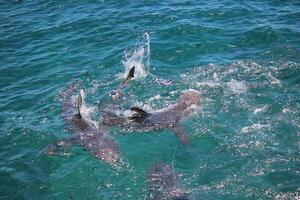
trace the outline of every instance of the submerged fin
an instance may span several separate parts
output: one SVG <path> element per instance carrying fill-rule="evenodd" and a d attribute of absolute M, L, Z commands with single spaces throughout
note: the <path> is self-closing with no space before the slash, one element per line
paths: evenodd
<path fill-rule="evenodd" d="M 127 77 L 126 77 L 125 81 L 127 81 L 131 80 L 134 76 L 135 66 L 133 66 L 130 70 Z"/>
<path fill-rule="evenodd" d="M 171 129 L 178 138 L 182 144 L 188 144 L 189 142 L 189 137 L 184 128 L 182 125 L 176 124 L 178 125 L 176 125 L 173 127 Z"/>
<path fill-rule="evenodd" d="M 49 145 L 41 151 L 44 153 L 48 155 L 53 155 L 60 154 L 60 150 L 70 146 L 79 139 L 79 137 L 78 135 L 74 135 L 65 139 L 57 141 Z"/>
<path fill-rule="evenodd" d="M 77 100 L 78 115 L 79 118 L 83 117 L 81 115 L 82 102 L 83 100 L 82 101 L 82 96 L 80 92 L 79 92 Z"/>

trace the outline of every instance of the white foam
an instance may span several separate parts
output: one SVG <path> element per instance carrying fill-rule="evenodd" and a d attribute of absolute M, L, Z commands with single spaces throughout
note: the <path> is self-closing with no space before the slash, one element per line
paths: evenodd
<path fill-rule="evenodd" d="M 289 113 L 293 112 L 293 111 L 287 108 L 285 108 L 281 111 L 284 113 Z"/>
<path fill-rule="evenodd" d="M 170 96 L 173 96 L 177 94 L 179 92 L 177 90 L 169 92 Z"/>
<path fill-rule="evenodd" d="M 172 84 L 172 81 L 170 80 L 158 78 L 153 79 L 155 80 L 155 82 L 161 85 L 163 85 L 167 86 Z"/>
<path fill-rule="evenodd" d="M 227 84 L 231 90 L 235 93 L 239 94 L 247 91 L 248 89 L 246 85 L 242 82 L 237 81 L 233 79 L 228 83 Z"/>
<path fill-rule="evenodd" d="M 132 112 L 129 110 L 112 110 L 114 111 L 108 110 L 111 112 L 116 115 L 120 117 L 128 117 L 132 116 Z"/>
<path fill-rule="evenodd" d="M 275 195 L 274 198 L 275 200 L 279 200 L 290 199 L 299 200 L 300 198 L 300 194 L 299 189 L 298 187 L 298 191 L 294 192 L 289 192 L 285 193 L 281 192 Z"/>
<path fill-rule="evenodd" d="M 261 112 L 265 112 L 267 109 L 267 105 L 264 106 L 260 108 L 256 108 L 253 113 L 256 114 L 260 113 Z"/>
<path fill-rule="evenodd" d="M 196 82 L 196 86 L 200 87 L 205 86 L 211 87 L 212 88 L 216 88 L 220 86 L 221 84 L 216 82 L 210 81 L 206 81 L 208 82 Z"/>
<path fill-rule="evenodd" d="M 216 72 L 214 72 L 213 77 L 214 80 L 219 80 L 218 76 Z"/>
<path fill-rule="evenodd" d="M 274 84 L 281 85 L 281 81 L 273 76 L 270 71 L 269 73 L 268 71 L 268 74 L 267 74 L 269 78 L 269 79 L 271 82 L 271 84 Z"/>
<path fill-rule="evenodd" d="M 199 105 L 192 105 L 186 110 L 188 111 L 190 116 L 194 116 L 200 114 L 202 111 L 202 107 Z"/>
<path fill-rule="evenodd" d="M 148 33 L 144 33 L 144 37 L 146 41 L 145 43 L 141 45 L 136 47 L 132 50 L 125 50 L 124 53 L 124 58 L 122 61 L 123 66 L 124 64 L 125 70 L 125 71 L 122 78 L 126 78 L 130 70 L 134 65 L 135 67 L 135 71 L 134 75 L 135 78 L 139 78 L 146 77 L 147 75 L 147 67 L 149 66 L 150 62 L 150 37 Z"/>
<path fill-rule="evenodd" d="M 263 128 L 269 128 L 269 125 L 263 125 L 258 123 L 254 123 L 256 124 L 253 124 L 250 126 L 243 127 L 241 131 L 244 133 L 248 133 L 250 132 L 257 131 Z"/>
<path fill-rule="evenodd" d="M 183 90 L 182 93 L 189 92 L 194 92 L 200 95 L 200 92 L 197 90 L 190 88 L 189 89 Z"/>
<path fill-rule="evenodd" d="M 150 102 L 154 100 L 158 100 L 162 98 L 160 95 L 161 94 L 159 94 L 155 95 L 155 96 L 150 98 L 149 100 Z"/>

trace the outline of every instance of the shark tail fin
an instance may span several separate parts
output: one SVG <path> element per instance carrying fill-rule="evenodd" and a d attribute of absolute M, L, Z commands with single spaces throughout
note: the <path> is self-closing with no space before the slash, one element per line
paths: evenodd
<path fill-rule="evenodd" d="M 128 81 L 132 79 L 133 77 L 134 79 L 135 66 L 133 66 L 130 70 L 126 78 L 126 81 Z"/>
<path fill-rule="evenodd" d="M 80 119 L 82 117 L 81 114 L 82 103 L 83 101 L 81 92 L 79 92 L 77 99 L 77 101 L 78 115 Z"/>

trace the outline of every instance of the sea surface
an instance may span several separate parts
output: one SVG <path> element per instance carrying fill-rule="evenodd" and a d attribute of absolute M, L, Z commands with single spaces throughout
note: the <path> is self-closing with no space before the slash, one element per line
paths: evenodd
<path fill-rule="evenodd" d="M 0 199 L 142 199 L 150 199 L 148 173 L 154 163 L 168 164 L 179 177 L 178 185 L 190 195 L 190 199 L 300 199 L 300 2 L 296 0 L 253 0 L 235 1 L 231 0 L 215 1 L 192 0 L 156 1 L 66 1 L 2 0 L 0 6 L 0 189 Z M 190 137 L 190 144 L 182 146 L 171 131 L 129 132 L 123 133 L 119 127 L 110 127 L 110 133 L 120 148 L 126 162 L 126 167 L 116 168 L 96 159 L 79 145 L 68 147 L 58 155 L 47 156 L 42 152 L 48 145 L 73 133 L 69 132 L 61 114 L 62 101 L 61 94 L 67 86 L 78 82 L 86 95 L 86 105 L 91 123 L 97 125 L 101 119 L 100 107 L 107 107 L 113 103 L 109 95 L 122 81 L 132 66 L 136 66 L 135 77 L 124 90 L 120 107 L 126 111 L 132 106 L 139 106 L 148 111 L 159 110 L 175 103 L 182 91 L 193 88 L 201 93 L 201 105 L 199 110 L 183 124 Z"/>

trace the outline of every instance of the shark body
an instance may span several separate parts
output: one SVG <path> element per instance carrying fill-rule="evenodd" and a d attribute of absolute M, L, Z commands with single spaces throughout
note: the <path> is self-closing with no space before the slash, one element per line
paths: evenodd
<path fill-rule="evenodd" d="M 48 154 L 52 154 L 60 148 L 66 146 L 70 145 L 74 143 L 78 143 L 86 149 L 92 155 L 98 159 L 103 161 L 108 164 L 113 165 L 118 165 L 122 163 L 122 156 L 119 149 L 118 145 L 109 134 L 108 131 L 98 129 L 92 124 L 83 116 L 82 109 L 83 96 L 80 92 L 77 98 L 77 105 L 74 105 L 70 97 L 74 90 L 74 86 L 68 86 L 66 93 L 67 98 L 64 100 L 62 108 L 62 115 L 64 119 L 68 125 L 70 131 L 75 132 L 75 135 L 69 137 L 69 138 L 55 142 L 47 147 L 46 152 Z"/>
<path fill-rule="evenodd" d="M 185 130 L 181 123 L 183 120 L 188 118 L 191 114 L 190 108 L 193 106 L 200 106 L 200 99 L 199 92 L 195 90 L 188 90 L 183 92 L 176 103 L 168 108 L 163 109 L 159 111 L 150 113 L 145 111 L 140 108 L 136 107 L 131 107 L 132 115 L 128 117 L 118 116 L 113 113 L 109 112 L 104 113 L 104 115 L 102 123 L 106 125 L 116 125 L 122 127 L 128 127 L 132 130 L 142 131 L 159 130 L 168 129 L 172 130 L 182 143 L 185 144 L 189 143 L 188 135 Z"/>
<path fill-rule="evenodd" d="M 154 163 L 156 164 L 152 165 L 148 173 L 148 187 L 150 199 L 157 200 L 188 200 L 189 195 L 188 195 L 187 191 L 183 189 L 180 185 L 180 183 L 178 175 L 174 173 L 172 168 L 170 165 L 162 163 Z"/>

